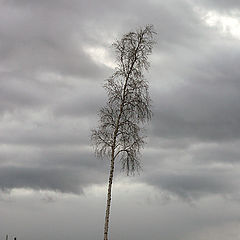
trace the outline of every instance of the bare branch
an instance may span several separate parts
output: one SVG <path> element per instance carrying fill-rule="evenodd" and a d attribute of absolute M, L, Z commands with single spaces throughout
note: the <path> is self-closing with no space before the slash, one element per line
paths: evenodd
<path fill-rule="evenodd" d="M 138 165 L 138 157 L 140 153 L 140 150 L 144 143 L 140 125 L 150 120 L 152 115 L 151 108 L 151 100 L 148 91 L 148 82 L 144 79 L 143 70 L 147 70 L 149 67 L 148 57 L 151 53 L 154 42 L 153 38 L 155 33 L 152 25 L 147 25 L 145 28 L 125 34 L 122 39 L 113 43 L 113 47 L 115 48 L 116 58 L 118 62 L 116 70 L 110 78 L 105 82 L 104 87 L 108 94 L 108 102 L 106 106 L 101 109 L 99 113 L 100 119 L 100 124 L 97 130 L 93 131 L 92 136 L 92 140 L 95 145 L 95 151 L 97 155 L 102 157 L 106 155 L 110 155 L 111 149 L 119 149 L 115 157 L 121 155 L 122 166 L 129 172 L 130 162 Z M 132 165 L 131 170 L 136 169 Z"/>

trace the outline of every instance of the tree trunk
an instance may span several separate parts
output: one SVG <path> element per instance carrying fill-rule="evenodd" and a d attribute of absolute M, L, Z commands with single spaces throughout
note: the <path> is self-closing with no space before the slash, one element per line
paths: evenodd
<path fill-rule="evenodd" d="M 112 150 L 111 162 L 109 178 L 108 190 L 107 199 L 106 213 L 105 218 L 104 236 L 104 240 L 108 240 L 108 236 L 109 222 L 110 211 L 111 199 L 111 194 L 113 178 L 114 168 L 114 150 Z"/>

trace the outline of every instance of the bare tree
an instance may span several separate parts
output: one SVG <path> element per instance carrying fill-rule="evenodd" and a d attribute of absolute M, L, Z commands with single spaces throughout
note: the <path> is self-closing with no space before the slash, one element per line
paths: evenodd
<path fill-rule="evenodd" d="M 115 161 L 118 157 L 122 165 L 122 169 L 126 170 L 127 174 L 132 173 L 140 168 L 140 158 L 139 160 L 140 150 L 144 146 L 143 124 L 151 119 L 152 114 L 148 89 L 148 82 L 144 79 L 143 70 L 147 70 L 149 67 L 148 57 L 151 53 L 154 42 L 154 31 L 152 25 L 148 25 L 144 28 L 141 28 L 133 32 L 130 32 L 124 35 L 121 40 L 117 40 L 113 45 L 116 54 L 117 66 L 112 76 L 108 79 L 104 85 L 108 95 L 108 100 L 106 106 L 101 108 L 99 114 L 100 119 L 98 128 L 92 131 L 91 139 L 95 149 L 96 155 L 101 158 L 106 157 L 110 159 L 110 168 L 108 189 L 106 210 L 104 232 L 104 240 L 108 239 L 109 220 L 111 199 L 111 193 Z"/>

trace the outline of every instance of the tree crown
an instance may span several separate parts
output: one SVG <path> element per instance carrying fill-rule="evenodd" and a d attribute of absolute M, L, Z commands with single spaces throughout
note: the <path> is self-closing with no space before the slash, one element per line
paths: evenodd
<path fill-rule="evenodd" d="M 145 27 L 125 34 L 120 40 L 116 40 L 113 44 L 115 50 L 117 65 L 115 71 L 111 77 L 107 79 L 104 85 L 108 95 L 108 100 L 106 106 L 102 107 L 99 112 L 99 124 L 98 128 L 92 131 L 92 141 L 95 148 L 95 152 L 98 157 L 110 156 L 114 161 L 118 156 L 122 164 L 122 169 L 126 170 L 127 174 L 132 173 L 140 168 L 140 159 L 139 161 L 140 150 L 144 145 L 143 124 L 151 119 L 152 114 L 151 109 L 151 101 L 148 90 L 148 82 L 144 79 L 143 71 L 148 69 L 150 65 L 147 57 L 152 53 L 152 49 L 154 42 L 154 32 L 152 24 Z"/>

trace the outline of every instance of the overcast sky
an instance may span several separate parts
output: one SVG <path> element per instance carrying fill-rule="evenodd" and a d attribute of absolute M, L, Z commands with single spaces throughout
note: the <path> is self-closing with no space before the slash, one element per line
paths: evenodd
<path fill-rule="evenodd" d="M 113 190 L 113 201 L 110 222 L 110 239 L 119 240 L 240 240 L 240 73 L 240 0 L 147 0 L 98 1 L 68 0 L 0 0 L 0 213 L 1 217 L 0 240 L 7 234 L 16 235 L 18 240 L 72 240 L 76 239 L 98 240 L 103 238 L 103 231 L 108 165 L 108 161 L 96 159 L 90 144 L 90 130 L 97 125 L 97 111 L 106 102 L 106 95 L 102 87 L 104 80 L 108 78 L 114 70 L 115 60 L 111 43 L 127 32 L 148 24 L 153 24 L 157 33 L 156 39 L 157 43 L 150 58 L 151 68 L 145 76 L 149 82 L 154 116 L 147 128 L 147 144 L 142 153 L 142 173 L 133 177 L 127 177 L 117 164 Z"/>

